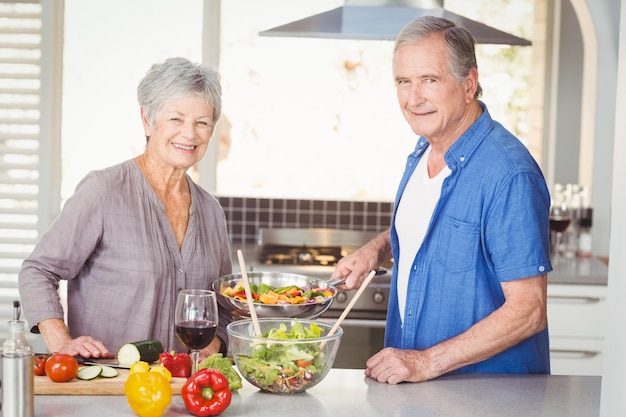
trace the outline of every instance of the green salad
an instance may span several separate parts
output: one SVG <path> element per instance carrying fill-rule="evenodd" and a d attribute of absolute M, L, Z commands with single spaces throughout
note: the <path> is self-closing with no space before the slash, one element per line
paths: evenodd
<path fill-rule="evenodd" d="M 249 380 L 262 390 L 277 393 L 290 393 L 302 391 L 315 382 L 317 377 L 325 374 L 324 355 L 318 343 L 305 342 L 306 339 L 317 338 L 321 337 L 321 329 L 316 323 L 311 323 L 308 328 L 296 321 L 289 332 L 283 323 L 278 328 L 272 329 L 262 336 L 272 340 L 268 342 L 258 342 L 253 345 L 249 356 L 237 356 L 237 364 L 240 371 L 246 375 Z M 281 340 L 303 340 L 303 343 L 281 343 Z"/>

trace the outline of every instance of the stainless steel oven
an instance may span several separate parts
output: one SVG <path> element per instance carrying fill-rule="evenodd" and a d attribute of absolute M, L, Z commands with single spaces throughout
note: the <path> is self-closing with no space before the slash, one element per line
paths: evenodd
<path fill-rule="evenodd" d="M 311 229 L 273 228 L 260 230 L 255 248 L 255 260 L 247 266 L 254 271 L 265 271 L 288 272 L 317 277 L 321 279 L 329 279 L 339 259 L 351 253 L 374 237 L 378 233 L 372 232 L 332 229 Z M 363 369 L 367 359 L 383 347 L 385 324 L 391 276 L 391 268 L 387 273 L 375 277 L 364 291 L 340 326 L 345 331 L 334 366 L 340 368 Z M 350 302 L 356 291 L 339 291 L 331 306 L 319 319 L 335 322 Z"/>

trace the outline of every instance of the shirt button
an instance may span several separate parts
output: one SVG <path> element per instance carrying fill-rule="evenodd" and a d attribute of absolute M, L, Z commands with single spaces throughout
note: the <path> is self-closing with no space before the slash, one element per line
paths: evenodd
<path fill-rule="evenodd" d="M 465 160 L 465 157 L 463 156 L 458 159 L 462 162 L 466 161 Z"/>
<path fill-rule="evenodd" d="M 180 268 L 177 269 L 177 274 L 183 274 L 183 270 Z"/>
<path fill-rule="evenodd" d="M 539 270 L 540 272 L 544 272 L 546 268 L 544 267 L 546 266 L 541 265 L 543 266 L 539 266 Z"/>

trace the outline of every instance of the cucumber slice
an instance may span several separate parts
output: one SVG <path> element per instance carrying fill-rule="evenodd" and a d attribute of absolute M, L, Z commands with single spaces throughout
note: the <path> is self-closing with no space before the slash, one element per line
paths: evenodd
<path fill-rule="evenodd" d="M 90 366 L 85 366 L 79 369 L 78 373 L 77 374 L 77 378 L 83 380 L 90 380 L 94 379 L 99 376 L 102 372 L 102 368 L 98 365 L 88 365 Z"/>
<path fill-rule="evenodd" d="M 112 367 L 105 365 L 98 365 L 101 369 L 102 370 L 99 376 L 105 378 L 110 378 L 117 377 L 119 374 L 118 370 Z"/>
<path fill-rule="evenodd" d="M 131 365 L 138 361 L 144 361 L 150 363 L 157 361 L 159 358 L 160 354 L 164 352 L 163 347 L 160 341 L 153 339 L 129 343 L 121 346 L 117 353 L 117 357 L 119 365 L 127 366 Z"/>

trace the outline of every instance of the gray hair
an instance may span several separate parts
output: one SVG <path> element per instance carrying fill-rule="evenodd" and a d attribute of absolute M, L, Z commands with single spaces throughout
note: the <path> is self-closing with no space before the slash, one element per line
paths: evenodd
<path fill-rule="evenodd" d="M 215 124 L 220 117 L 222 108 L 221 97 L 222 92 L 219 73 L 211 68 L 199 64 L 195 64 L 184 58 L 168 58 L 165 62 L 154 64 L 139 83 L 137 90 L 137 99 L 151 123 L 153 123 L 157 113 L 167 102 L 184 98 L 194 95 L 200 96 L 213 107 L 213 123 Z"/>
<path fill-rule="evenodd" d="M 472 69 L 477 69 L 477 62 L 475 52 L 475 40 L 468 30 L 447 19 L 433 16 L 423 16 L 417 18 L 405 26 L 396 38 L 393 53 L 393 60 L 394 66 L 397 52 L 400 46 L 415 43 L 424 40 L 434 34 L 441 33 L 444 44 L 448 52 L 448 67 L 459 85 Z M 474 97 L 477 99 L 482 96 L 482 88 L 479 82 Z"/>

